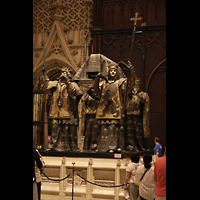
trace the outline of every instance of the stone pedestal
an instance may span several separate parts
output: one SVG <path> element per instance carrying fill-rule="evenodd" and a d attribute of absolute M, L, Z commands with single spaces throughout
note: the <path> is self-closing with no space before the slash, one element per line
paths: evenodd
<path fill-rule="evenodd" d="M 112 188 L 108 188 L 96 186 L 88 183 L 81 179 L 77 174 L 92 182 L 97 184 L 110 186 L 119 185 L 124 183 L 126 171 L 125 170 L 130 160 L 129 158 L 118 159 L 104 158 L 93 158 L 61 157 L 47 156 L 43 156 L 46 166 L 44 170 L 45 174 L 49 177 L 55 179 L 61 179 L 65 177 L 70 174 L 69 178 L 59 182 L 48 180 L 42 173 L 42 177 L 41 200 L 54 200 L 59 199 L 72 200 L 72 175 L 73 167 L 72 162 L 75 162 L 74 169 L 74 200 L 79 199 L 83 200 L 96 199 L 112 199 L 116 200 L 125 199 L 119 195 L 123 187 Z"/>
<path fill-rule="evenodd" d="M 72 163 L 75 162 L 74 169 L 74 200 L 111 200 L 109 199 L 118 200 L 123 200 L 125 199 L 120 193 L 124 187 L 114 187 L 109 188 L 105 187 L 101 187 L 88 183 L 76 175 L 78 174 L 89 181 L 101 185 L 105 185 L 109 186 L 120 185 L 124 183 L 125 179 L 127 165 L 131 162 L 130 157 L 131 152 L 119 154 L 120 153 L 103 153 L 81 152 L 68 152 L 46 151 L 39 151 L 42 155 L 45 162 L 46 167 L 43 172 L 50 178 L 55 179 L 61 179 L 65 177 L 69 174 L 71 175 L 63 181 L 49 181 L 42 173 L 41 200 L 72 200 L 72 181 L 73 167 Z M 140 152 L 141 157 L 145 152 Z"/>

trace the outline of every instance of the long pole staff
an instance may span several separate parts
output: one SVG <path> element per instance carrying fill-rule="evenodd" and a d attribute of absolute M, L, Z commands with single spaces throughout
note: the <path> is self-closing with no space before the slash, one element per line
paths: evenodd
<path fill-rule="evenodd" d="M 134 24 L 134 26 L 132 38 L 131 47 L 130 51 L 129 62 L 131 60 L 133 49 L 134 40 L 136 27 Z"/>
<path fill-rule="evenodd" d="M 130 20 L 130 21 L 134 21 L 134 25 L 132 39 L 130 52 L 129 61 L 131 61 L 131 59 L 133 51 L 133 47 L 135 34 L 137 22 L 138 20 L 142 20 L 142 17 L 138 17 L 138 14 L 140 13 L 136 12 L 135 15 L 135 17 L 131 17 Z"/>
<path fill-rule="evenodd" d="M 48 126 L 47 111 L 46 93 L 47 84 L 46 81 L 46 77 L 45 62 L 45 41 L 44 26 L 43 29 L 43 65 L 42 69 L 44 82 L 44 105 L 45 103 L 44 110 L 44 150 L 47 150 L 48 146 Z"/>
<path fill-rule="evenodd" d="M 134 25 L 132 39 L 130 53 L 128 64 L 129 71 L 127 77 L 127 83 L 125 91 L 124 108 L 123 112 L 124 114 L 123 124 L 125 124 L 126 116 L 126 106 L 128 90 L 129 90 L 131 89 L 135 82 L 136 76 L 134 67 L 131 63 L 131 61 L 130 63 L 132 57 L 133 51 L 133 47 L 135 34 L 137 22 L 138 20 L 142 20 L 142 17 L 138 17 L 139 12 L 136 12 L 135 15 L 135 17 L 130 18 L 130 21 L 134 21 Z M 131 82 L 130 80 L 131 78 Z"/>
<path fill-rule="evenodd" d="M 142 17 L 138 17 L 139 13 L 137 11 L 135 14 L 135 17 L 131 17 L 130 20 L 130 21 L 134 21 L 134 25 L 132 39 L 130 53 L 129 62 L 128 60 L 128 65 L 129 71 L 127 77 L 127 85 L 125 93 L 125 100 L 124 105 L 125 103 L 124 113 L 126 113 L 126 108 L 127 94 L 127 90 L 131 88 L 134 84 L 136 78 L 137 78 L 133 65 L 131 64 L 131 60 L 133 52 L 134 39 L 135 35 L 135 33 L 138 19 L 140 22 L 142 19 Z M 130 80 L 131 77 L 131 82 Z"/>

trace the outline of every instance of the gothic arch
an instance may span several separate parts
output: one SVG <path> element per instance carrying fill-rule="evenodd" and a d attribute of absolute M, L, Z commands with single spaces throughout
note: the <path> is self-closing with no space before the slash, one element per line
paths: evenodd
<path fill-rule="evenodd" d="M 76 72 L 75 70 L 68 60 L 63 56 L 61 55 L 54 55 L 50 57 L 47 57 L 45 60 L 45 68 L 47 76 L 52 80 L 58 77 L 59 74 L 63 66 L 66 66 L 71 72 L 73 76 Z M 37 88 L 38 83 L 41 83 L 41 80 L 43 83 L 43 78 L 42 67 L 44 63 L 42 62 L 40 62 L 36 70 L 33 70 L 33 88 Z"/>
<path fill-rule="evenodd" d="M 158 68 L 162 66 L 162 64 L 166 62 L 166 58 L 164 59 L 159 63 L 157 64 L 149 76 L 148 80 L 147 81 L 147 87 L 146 85 L 147 90 L 146 88 L 147 94 L 149 91 L 149 87 L 151 80 L 152 82 L 152 77 L 153 77 Z M 166 71 L 165 72 L 166 74 Z"/>
<path fill-rule="evenodd" d="M 45 60 L 45 65 L 46 73 L 49 74 L 47 73 L 57 67 L 62 68 L 62 66 L 66 66 L 69 70 L 70 69 L 72 74 L 75 74 L 76 72 L 76 71 L 73 66 L 72 67 L 70 63 L 64 56 L 60 55 L 54 55 L 50 57 L 47 57 Z M 42 62 L 40 62 L 36 70 L 33 71 L 33 76 L 40 76 L 42 67 L 44 63 Z"/>

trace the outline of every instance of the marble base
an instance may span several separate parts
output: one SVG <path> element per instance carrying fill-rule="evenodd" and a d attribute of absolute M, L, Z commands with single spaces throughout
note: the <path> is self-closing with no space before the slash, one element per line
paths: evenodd
<path fill-rule="evenodd" d="M 42 155 L 46 165 L 44 169 L 44 173 L 49 177 L 53 179 L 61 179 L 65 177 L 70 174 L 69 178 L 68 178 L 63 181 L 59 182 L 48 180 L 42 173 L 41 199 L 44 200 L 72 200 L 72 181 L 73 167 L 72 163 L 75 162 L 74 169 L 74 200 L 111 200 L 109 199 L 118 200 L 124 200 L 125 198 L 120 194 L 123 188 L 124 187 L 109 188 L 101 187 L 94 185 L 88 183 L 81 179 L 77 174 L 92 182 L 97 184 L 111 186 L 124 184 L 126 172 L 127 165 L 131 162 L 130 158 L 130 154 L 135 152 L 127 152 L 119 154 L 117 153 L 104 153 L 82 152 L 66 152 L 46 151 L 40 150 L 41 155 Z M 141 156 L 146 152 L 140 152 Z"/>
<path fill-rule="evenodd" d="M 74 199 L 85 200 L 94 199 L 113 199 L 118 200 L 125 199 L 119 195 L 123 187 L 115 188 L 106 188 L 93 185 L 89 184 L 76 175 L 79 174 L 86 179 L 94 183 L 111 186 L 123 184 L 125 179 L 125 170 L 130 160 L 129 158 L 117 159 L 103 158 L 67 157 L 43 156 L 46 166 L 44 170 L 45 174 L 49 177 L 53 179 L 60 179 L 65 177 L 70 174 L 69 178 L 63 181 L 59 182 L 48 180 L 42 173 L 42 177 L 41 198 L 43 200 L 68 199 L 72 200 L 72 177 L 73 167 L 72 163 L 75 162 L 74 169 Z"/>

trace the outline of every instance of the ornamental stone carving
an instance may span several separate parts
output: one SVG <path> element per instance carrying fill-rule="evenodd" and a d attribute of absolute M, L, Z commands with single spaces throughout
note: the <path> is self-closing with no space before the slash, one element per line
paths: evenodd
<path fill-rule="evenodd" d="M 90 30 L 92 22 L 92 16 L 93 0 L 56 0 L 52 1 L 46 0 L 33 0 L 33 68 L 34 84 L 37 84 L 40 79 L 42 75 L 41 70 L 45 57 L 45 65 L 48 74 L 55 68 L 62 68 L 63 65 L 67 66 L 75 74 L 88 57 L 89 53 L 89 46 L 91 46 L 91 35 Z M 45 56 L 43 51 L 43 38 L 45 38 Z M 44 34 L 42 33 L 44 28 Z"/>

